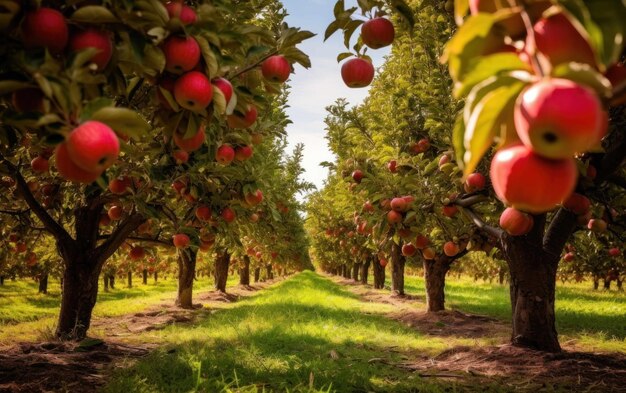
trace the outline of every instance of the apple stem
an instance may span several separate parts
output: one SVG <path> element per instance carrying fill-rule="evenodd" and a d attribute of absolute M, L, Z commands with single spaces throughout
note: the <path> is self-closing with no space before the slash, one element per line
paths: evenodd
<path fill-rule="evenodd" d="M 276 48 L 269 52 L 265 55 L 255 62 L 247 66 L 240 70 L 237 70 L 234 74 L 230 75 L 224 78 L 231 80 L 255 68 L 259 65 L 264 61 L 273 56 L 279 53 L 278 49 Z"/>

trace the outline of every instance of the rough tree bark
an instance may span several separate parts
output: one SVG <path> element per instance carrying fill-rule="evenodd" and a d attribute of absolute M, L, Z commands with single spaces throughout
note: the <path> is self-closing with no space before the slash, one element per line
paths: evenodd
<path fill-rule="evenodd" d="M 379 289 L 383 289 L 385 284 L 385 267 L 381 266 L 379 261 L 377 257 L 373 257 L 373 266 L 374 284 L 374 288 Z"/>
<path fill-rule="evenodd" d="M 609 278 L 604 278 L 603 282 L 603 286 L 604 290 L 610 290 L 611 282 L 612 280 Z"/>
<path fill-rule="evenodd" d="M 506 271 L 504 267 L 500 267 L 499 269 L 498 276 L 498 281 L 500 285 L 503 285 L 505 280 L 506 275 Z"/>
<path fill-rule="evenodd" d="M 439 255 L 433 260 L 424 260 L 423 264 L 424 270 L 424 277 L 427 299 L 427 312 L 436 312 L 445 310 L 445 279 L 446 275 L 449 270 L 454 259 L 445 255 Z"/>
<path fill-rule="evenodd" d="M 103 279 L 104 292 L 109 292 L 109 278 L 106 274 L 102 277 Z"/>
<path fill-rule="evenodd" d="M 351 277 L 351 266 L 347 264 L 344 265 L 343 278 L 350 279 Z"/>
<path fill-rule="evenodd" d="M 359 277 L 359 273 L 362 263 L 359 263 L 355 262 L 352 267 L 352 278 L 354 281 L 358 281 Z"/>
<path fill-rule="evenodd" d="M 38 293 L 47 294 L 48 283 L 48 279 L 49 277 L 48 273 L 42 273 L 39 279 Z"/>
<path fill-rule="evenodd" d="M 623 287 L 623 280 L 622 280 L 619 278 L 617 278 L 616 281 L 616 283 L 618 291 L 622 291 L 624 290 Z"/>
<path fill-rule="evenodd" d="M 109 283 L 110 289 L 115 289 L 115 275 L 113 274 L 109 276 Z"/>
<path fill-rule="evenodd" d="M 246 255 L 243 259 L 243 264 L 240 269 L 239 273 L 240 277 L 239 284 L 243 286 L 249 286 L 250 284 L 250 260 L 248 256 Z"/>
<path fill-rule="evenodd" d="M 365 262 L 361 264 L 360 280 L 361 284 L 362 284 L 366 285 L 368 281 L 369 268 L 371 263 L 371 259 L 367 258 Z"/>
<path fill-rule="evenodd" d="M 261 269 L 260 267 L 256 267 L 254 271 L 254 282 L 257 283 L 259 282 L 261 273 Z"/>
<path fill-rule="evenodd" d="M 593 278 L 593 288 L 594 290 L 598 290 L 599 288 L 599 277 L 595 276 Z"/>
<path fill-rule="evenodd" d="M 178 283 L 177 298 L 175 304 L 180 307 L 185 309 L 189 309 L 193 308 L 192 298 L 193 296 L 193 285 L 195 274 L 197 251 L 189 248 L 183 250 L 179 250 L 177 259 L 178 267 Z"/>
<path fill-rule="evenodd" d="M 4 285 L 5 277 L 5 276 L 0 275 L 0 286 L 3 285 Z"/>
<path fill-rule="evenodd" d="M 405 258 L 401 252 L 401 246 L 392 241 L 391 252 L 392 274 L 392 283 L 391 290 L 394 295 L 404 296 L 404 276 Z"/>
<path fill-rule="evenodd" d="M 147 285 L 148 277 L 148 271 L 147 269 L 143 269 L 142 274 L 142 283 L 143 285 Z"/>
<path fill-rule="evenodd" d="M 133 275 L 131 270 L 130 269 L 127 273 L 127 288 L 132 288 L 133 286 Z"/>
<path fill-rule="evenodd" d="M 156 270 L 153 275 L 154 281 L 154 283 L 157 283 L 158 281 L 158 273 Z"/>
<path fill-rule="evenodd" d="M 267 280 L 270 280 L 274 278 L 272 270 L 272 266 L 271 264 L 267 264 L 266 267 L 266 276 Z"/>
<path fill-rule="evenodd" d="M 230 261 L 230 255 L 227 250 L 223 250 L 218 253 L 215 263 L 214 276 L 214 288 L 219 291 L 225 293 L 226 291 L 226 286 Z"/>

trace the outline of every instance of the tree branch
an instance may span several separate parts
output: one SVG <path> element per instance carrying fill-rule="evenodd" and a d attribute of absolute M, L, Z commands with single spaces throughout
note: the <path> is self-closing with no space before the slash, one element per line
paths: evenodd
<path fill-rule="evenodd" d="M 17 211 L 9 210 L 1 210 L 0 208 L 0 214 L 5 214 L 14 216 L 18 216 L 28 212 L 30 211 L 30 209 L 26 209 Z"/>
<path fill-rule="evenodd" d="M 483 202 L 488 201 L 488 197 L 482 194 L 474 194 L 466 197 L 457 199 L 453 204 L 464 208 L 468 208 L 476 204 Z"/>
<path fill-rule="evenodd" d="M 121 223 L 111 234 L 104 243 L 97 247 L 95 253 L 99 259 L 98 263 L 104 263 L 121 245 L 130 235 L 134 231 L 147 219 L 138 213 L 133 213 L 124 220 Z"/>
<path fill-rule="evenodd" d="M 231 80 L 255 68 L 270 57 L 275 55 L 278 54 L 278 49 L 274 49 L 268 53 L 264 56 L 255 62 L 244 68 L 240 70 L 235 71 L 235 73 L 226 77 L 226 79 Z"/>
<path fill-rule="evenodd" d="M 543 250 L 547 253 L 560 258 L 561 251 L 574 231 L 577 223 L 577 217 L 574 213 L 563 208 L 560 208 L 554 216 L 545 233 L 543 239 Z"/>
<path fill-rule="evenodd" d="M 488 225 L 487 223 L 470 208 L 465 208 L 461 210 L 472 220 L 472 221 L 477 227 L 486 233 L 498 239 L 501 239 L 505 232 L 502 229 Z"/>

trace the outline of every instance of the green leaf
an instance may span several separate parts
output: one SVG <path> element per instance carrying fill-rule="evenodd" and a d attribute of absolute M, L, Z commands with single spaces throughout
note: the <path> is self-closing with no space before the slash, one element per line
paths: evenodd
<path fill-rule="evenodd" d="M 353 53 L 349 52 L 342 52 L 344 53 L 340 53 L 337 57 L 337 61 L 338 63 L 349 57 L 354 56 L 355 56 Z"/>
<path fill-rule="evenodd" d="M 32 89 L 33 85 L 26 82 L 10 80 L 2 80 L 4 81 L 0 81 L 0 95 L 11 93 L 18 90 L 31 87 Z"/>
<path fill-rule="evenodd" d="M 90 5 L 92 6 L 83 6 L 77 9 L 71 16 L 71 20 L 75 22 L 84 23 L 100 24 L 105 23 L 116 23 L 120 21 L 116 18 L 110 10 L 103 6 Z"/>
<path fill-rule="evenodd" d="M 95 120 L 100 121 L 106 124 L 114 130 L 120 133 L 136 138 L 146 133 L 151 130 L 150 124 L 143 119 L 138 113 L 130 109 L 126 108 L 107 107 L 98 110 L 91 115 L 91 120 Z"/>
<path fill-rule="evenodd" d="M 553 69 L 551 75 L 555 77 L 568 79 L 587 86 L 596 91 L 599 96 L 607 99 L 611 97 L 612 91 L 612 86 L 609 80 L 588 64 L 572 63 L 564 63 Z"/>
<path fill-rule="evenodd" d="M 362 20 L 352 20 L 346 24 L 343 28 L 344 32 L 344 44 L 348 49 L 349 47 L 349 43 L 352 36 L 355 30 L 364 23 Z"/>
<path fill-rule="evenodd" d="M 207 66 L 207 70 L 210 77 L 213 77 L 217 75 L 219 66 L 217 59 L 207 40 L 205 38 L 200 36 L 195 36 L 196 39 L 201 49 L 202 55 L 204 60 Z"/>
<path fill-rule="evenodd" d="M 331 36 L 338 30 L 339 30 L 344 23 L 344 21 L 336 20 L 332 22 L 331 22 L 326 29 L 324 35 L 324 41 L 325 41 Z"/>
<path fill-rule="evenodd" d="M 338 18 L 338 17 L 344 10 L 345 9 L 344 0 L 338 0 L 335 5 L 333 11 L 335 17 Z"/>
<path fill-rule="evenodd" d="M 82 109 L 79 120 L 81 123 L 91 118 L 94 112 L 106 107 L 111 107 L 113 104 L 113 100 L 109 98 L 105 97 L 98 97 L 88 102 Z"/>
<path fill-rule="evenodd" d="M 488 56 L 481 56 L 476 58 L 468 67 L 470 69 L 465 76 L 462 83 L 456 83 L 454 94 L 456 98 L 464 97 L 479 83 L 493 76 L 496 76 L 505 72 L 510 72 L 516 70 L 521 70 L 531 72 L 531 67 L 520 59 L 515 53 L 499 53 Z"/>
<path fill-rule="evenodd" d="M 213 100 L 212 100 L 215 110 L 216 114 L 224 114 L 226 111 L 226 107 L 227 105 L 225 97 L 221 90 L 216 86 L 212 84 L 213 94 Z"/>
<path fill-rule="evenodd" d="M 469 12 L 469 1 L 467 0 L 454 0 L 454 14 L 457 25 L 462 25 L 464 20 L 465 15 Z"/>

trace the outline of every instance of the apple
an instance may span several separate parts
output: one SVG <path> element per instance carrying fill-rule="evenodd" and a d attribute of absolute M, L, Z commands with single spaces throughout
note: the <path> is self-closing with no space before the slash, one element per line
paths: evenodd
<path fill-rule="evenodd" d="M 117 195 L 121 195 L 125 193 L 132 185 L 132 181 L 130 177 L 126 176 L 121 176 L 114 179 L 109 182 L 109 188 L 108 186 L 110 192 Z"/>
<path fill-rule="evenodd" d="M 583 215 L 587 213 L 590 209 L 591 203 L 587 197 L 577 193 L 572 193 L 568 199 L 563 202 L 563 207 L 571 211 L 577 215 Z"/>
<path fill-rule="evenodd" d="M 17 253 L 21 253 L 26 252 L 27 248 L 27 247 L 26 243 L 22 242 L 18 242 L 17 244 L 16 242 L 16 251 Z"/>
<path fill-rule="evenodd" d="M 174 96 L 177 103 L 184 108 L 194 112 L 201 112 L 211 103 L 213 92 L 211 83 L 204 73 L 197 71 L 191 71 L 184 74 L 176 80 L 174 87 Z"/>
<path fill-rule="evenodd" d="M 14 91 L 12 95 L 12 102 L 14 109 L 18 112 L 35 112 L 42 113 L 45 111 L 44 102 L 44 96 L 41 90 L 37 88 L 25 88 Z"/>
<path fill-rule="evenodd" d="M 250 215 L 250 221 L 255 223 L 258 222 L 259 218 L 260 218 L 258 214 L 254 213 Z"/>
<path fill-rule="evenodd" d="M 467 193 L 470 193 L 484 189 L 486 182 L 485 177 L 480 173 L 475 172 L 467 176 L 467 177 L 464 183 L 464 188 Z"/>
<path fill-rule="evenodd" d="M 607 229 L 607 222 L 602 219 L 590 219 L 587 225 L 588 229 L 593 230 L 591 231 L 602 233 L 600 232 L 605 232 Z"/>
<path fill-rule="evenodd" d="M 379 256 L 379 263 L 383 268 L 387 266 L 388 262 L 386 258 L 380 258 Z"/>
<path fill-rule="evenodd" d="M 49 168 L 49 163 L 48 159 L 45 158 L 40 155 L 36 157 L 31 161 L 31 167 L 34 173 L 43 173 L 48 172 Z"/>
<path fill-rule="evenodd" d="M 615 63 L 609 67 L 605 73 L 605 77 L 610 81 L 613 87 L 618 86 L 626 81 L 626 65 L 623 63 Z"/>
<path fill-rule="evenodd" d="M 87 121 L 74 129 L 69 135 L 66 143 L 68 152 L 73 162 L 82 169 L 89 172 L 101 172 L 111 166 L 116 160 L 119 154 L 120 147 L 118 138 L 114 131 L 107 125 L 98 121 Z"/>
<path fill-rule="evenodd" d="M 547 58 L 553 67 L 563 63 L 573 62 L 587 64 L 597 68 L 596 56 L 590 44 L 567 16 L 563 13 L 556 13 L 540 19 L 533 27 L 534 34 L 534 38 L 537 50 Z M 577 111 L 572 110 L 572 115 Z"/>
<path fill-rule="evenodd" d="M 110 35 L 103 31 L 98 30 L 94 28 L 90 28 L 85 30 L 74 33 L 70 38 L 69 47 L 72 52 L 77 52 L 89 48 L 93 48 L 97 50 L 96 54 L 89 60 L 96 65 L 98 70 L 102 70 L 105 69 L 111 59 L 113 50 L 113 46 Z"/>
<path fill-rule="evenodd" d="M 68 43 L 69 33 L 68 26 L 65 17 L 57 10 L 50 8 L 42 7 L 33 11 L 27 12 L 21 25 L 21 33 L 24 44 L 26 48 L 46 48 L 53 54 L 61 54 Z"/>
<path fill-rule="evenodd" d="M 235 213 L 231 208 L 227 207 L 222 210 L 221 215 L 222 219 L 228 223 L 230 223 L 234 221 L 236 217 Z"/>
<path fill-rule="evenodd" d="M 188 162 L 189 157 L 189 153 L 188 153 L 184 150 L 177 150 L 172 153 L 172 155 L 177 165 L 180 165 L 185 163 Z"/>
<path fill-rule="evenodd" d="M 253 155 L 253 151 L 252 147 L 246 145 L 244 146 L 239 146 L 235 148 L 235 159 L 238 161 L 244 161 L 248 159 Z"/>
<path fill-rule="evenodd" d="M 228 144 L 223 144 L 217 149 L 216 156 L 216 160 L 219 164 L 226 165 L 230 164 L 233 160 L 235 156 L 235 152 L 233 148 Z"/>
<path fill-rule="evenodd" d="M 201 221 L 206 222 L 210 220 L 212 216 L 212 212 L 210 208 L 207 206 L 199 206 L 195 211 L 195 216 Z"/>
<path fill-rule="evenodd" d="M 385 47 L 391 44 L 395 37 L 395 30 L 391 21 L 382 17 L 376 17 L 365 22 L 361 27 L 361 39 L 365 45 L 372 49 L 377 49 Z"/>
<path fill-rule="evenodd" d="M 194 10 L 190 7 L 182 3 L 182 1 L 171 1 L 164 5 L 166 9 L 170 18 L 170 19 L 177 18 L 180 20 L 183 25 L 187 25 L 195 23 L 197 19 L 197 16 Z"/>
<path fill-rule="evenodd" d="M 391 209 L 398 212 L 404 212 L 406 211 L 408 207 L 408 203 L 407 202 L 404 198 L 400 197 L 396 197 L 391 200 L 390 205 Z"/>
<path fill-rule="evenodd" d="M 403 221 L 403 217 L 402 214 L 394 210 L 392 210 L 387 213 L 387 220 L 390 225 L 401 223 Z"/>
<path fill-rule="evenodd" d="M 566 79 L 544 79 L 527 88 L 519 97 L 515 105 L 514 116 L 515 127 L 522 142 L 536 153 L 547 158 L 562 159 L 571 157 L 577 153 L 585 152 L 597 144 L 606 132 L 606 119 L 600 100 L 595 92 L 588 88 Z"/>
<path fill-rule="evenodd" d="M 608 249 L 608 254 L 612 257 L 618 257 L 621 253 L 620 249 L 615 247 Z"/>
<path fill-rule="evenodd" d="M 255 206 L 261 203 L 263 199 L 263 194 L 261 190 L 257 189 L 254 193 L 248 193 L 244 196 L 245 200 L 249 205 L 254 206 Z"/>
<path fill-rule="evenodd" d="M 510 236 L 519 236 L 527 234 L 533 228 L 534 220 L 532 216 L 514 208 L 506 208 L 501 215 L 499 220 L 499 224 Z"/>
<path fill-rule="evenodd" d="M 457 214 L 458 210 L 457 206 L 455 205 L 444 205 L 442 209 L 442 214 L 445 216 L 449 217 L 453 217 Z"/>
<path fill-rule="evenodd" d="M 552 210 L 559 204 L 570 196 L 576 184 L 578 172 L 574 159 L 552 160 L 540 156 L 524 145 L 515 145 L 510 147 L 501 149 L 497 152 L 492 160 L 490 174 L 493 187 L 499 199 L 505 203 L 519 210 L 537 214 Z"/>
<path fill-rule="evenodd" d="M 205 127 L 203 123 L 199 128 L 195 135 L 185 139 L 184 134 L 177 132 L 174 133 L 173 138 L 175 145 L 186 152 L 192 152 L 198 150 L 203 144 L 206 138 L 205 133 Z"/>
<path fill-rule="evenodd" d="M 291 72 L 291 66 L 285 57 L 281 55 L 275 55 L 266 59 L 262 64 L 261 69 L 263 77 L 271 82 L 282 83 L 288 79 Z"/>
<path fill-rule="evenodd" d="M 188 247 L 190 243 L 190 239 L 187 234 L 179 233 L 174 235 L 173 236 L 173 243 L 175 247 L 179 249 L 183 249 Z"/>
<path fill-rule="evenodd" d="M 451 241 L 449 241 L 444 244 L 443 248 L 444 252 L 448 257 L 452 257 L 456 256 L 459 252 L 460 251 L 459 246 L 455 243 Z"/>
<path fill-rule="evenodd" d="M 446 164 L 451 162 L 450 156 L 446 154 L 445 154 L 440 157 L 438 164 L 439 169 L 441 170 L 442 167 Z"/>
<path fill-rule="evenodd" d="M 360 88 L 368 86 L 373 80 L 375 71 L 371 61 L 363 58 L 354 58 L 347 61 L 342 65 L 341 72 L 342 79 L 347 86 L 351 88 Z"/>
<path fill-rule="evenodd" d="M 416 238 L 414 244 L 418 249 L 423 249 L 427 247 L 429 245 L 430 241 L 427 237 L 421 234 L 420 234 L 416 236 Z"/>
<path fill-rule="evenodd" d="M 248 128 L 252 126 L 256 121 L 258 116 L 258 112 L 256 106 L 252 105 L 248 105 L 247 110 L 245 114 L 236 111 L 231 115 L 227 116 L 227 122 L 230 128 Z"/>
<path fill-rule="evenodd" d="M 177 74 L 193 70 L 199 63 L 201 56 L 201 52 L 200 47 L 196 39 L 190 36 L 170 36 L 164 43 L 161 48 L 164 54 L 166 60 L 165 69 L 169 72 Z"/>
<path fill-rule="evenodd" d="M 403 255 L 407 257 L 411 257 L 415 255 L 417 251 L 417 249 L 414 245 L 410 243 L 407 243 L 402 246 L 402 251 L 401 249 L 402 255 Z"/>
<path fill-rule="evenodd" d="M 397 171 L 397 162 L 396 160 L 392 160 L 388 162 L 387 166 L 388 170 L 392 173 L 396 173 Z"/>
<path fill-rule="evenodd" d="M 363 172 L 362 171 L 357 169 L 358 170 L 353 171 L 351 175 L 353 180 L 358 184 L 360 184 L 364 176 Z"/>
<path fill-rule="evenodd" d="M 67 146 L 67 143 L 60 143 L 55 150 L 55 159 L 56 167 L 60 175 L 67 180 L 74 182 L 85 183 L 93 183 L 102 173 L 102 171 L 91 172 L 87 171 L 76 165 L 70 157 Z"/>
<path fill-rule="evenodd" d="M 259 133 L 254 133 L 252 134 L 251 135 L 251 140 L 252 144 L 257 145 L 261 144 L 263 140 L 263 135 Z"/>
<path fill-rule="evenodd" d="M 220 77 L 211 80 L 211 83 L 221 91 L 224 96 L 227 105 L 229 104 L 233 96 L 234 89 L 233 88 L 232 84 L 227 79 Z"/>
<path fill-rule="evenodd" d="M 363 205 L 363 210 L 367 212 L 372 212 L 374 211 L 374 207 L 372 203 L 370 201 L 366 201 Z"/>
<path fill-rule="evenodd" d="M 145 256 L 145 250 L 143 247 L 139 246 L 133 246 L 130 251 L 129 255 L 131 260 L 135 261 L 138 260 L 143 259 Z"/>
<path fill-rule="evenodd" d="M 573 252 L 569 252 L 565 254 L 563 258 L 564 260 L 565 261 L 570 262 L 574 260 L 575 258 L 575 254 Z"/>
<path fill-rule="evenodd" d="M 422 250 L 422 255 L 424 259 L 428 260 L 432 260 L 435 258 L 436 254 L 434 250 L 430 247 L 427 247 Z"/>

